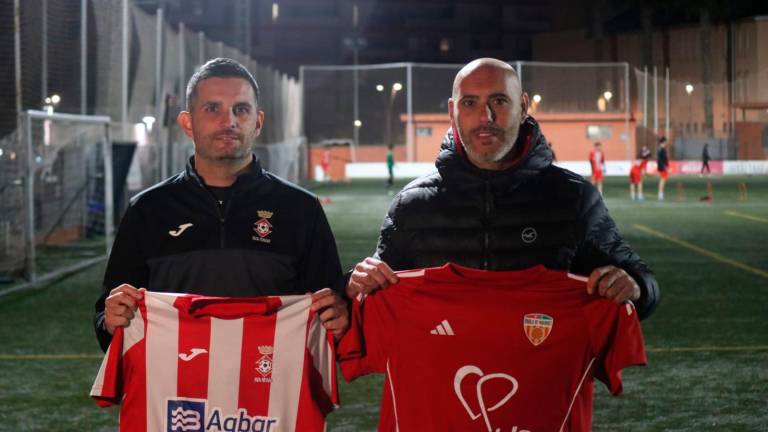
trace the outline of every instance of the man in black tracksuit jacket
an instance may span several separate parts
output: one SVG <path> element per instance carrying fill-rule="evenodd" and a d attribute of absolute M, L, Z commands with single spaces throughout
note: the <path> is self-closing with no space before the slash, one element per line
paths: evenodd
<path fill-rule="evenodd" d="M 357 264 L 348 282 L 347 292 L 350 296 L 384 287 L 398 280 L 391 270 L 432 267 L 451 262 L 470 267 L 489 270 L 516 270 L 542 264 L 546 267 L 590 276 L 588 289 L 618 302 L 630 299 L 634 302 L 641 318 L 647 317 L 657 304 L 658 284 L 649 268 L 620 236 L 597 190 L 580 176 L 552 164 L 553 155 L 535 120 L 526 114 L 527 97 L 521 90 L 516 74 L 508 65 L 491 59 L 482 59 L 468 64 L 457 77 L 451 102 L 452 129 L 446 135 L 436 162 L 437 172 L 412 181 L 396 196 L 383 223 L 375 255 Z M 503 140 L 493 140 L 515 132 L 506 148 Z M 468 142 L 463 145 L 456 137 L 457 129 Z"/>
<path fill-rule="evenodd" d="M 133 316 L 142 288 L 157 291 L 236 297 L 303 294 L 329 287 L 338 292 L 343 288 L 343 278 L 334 239 L 322 208 L 316 196 L 263 170 L 250 148 L 261 127 L 264 117 L 257 104 L 258 88 L 254 79 L 244 67 L 229 59 L 216 59 L 207 63 L 192 78 L 188 87 L 188 110 L 179 115 L 179 124 L 195 141 L 195 155 L 191 157 L 185 171 L 139 194 L 133 199 L 120 224 L 104 277 L 104 291 L 96 303 L 95 328 L 102 349 L 106 350 L 116 327 L 126 326 Z M 347 305 L 340 295 L 325 291 L 312 296 L 326 329 L 339 336 L 349 326 Z"/>

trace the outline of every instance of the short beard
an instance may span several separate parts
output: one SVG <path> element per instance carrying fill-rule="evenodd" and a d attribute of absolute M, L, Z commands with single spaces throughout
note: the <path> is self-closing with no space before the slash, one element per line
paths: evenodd
<path fill-rule="evenodd" d="M 201 153 L 200 156 L 212 162 L 217 162 L 226 164 L 235 163 L 251 156 L 253 139 L 245 134 L 231 134 L 236 136 L 240 144 L 240 146 L 234 149 L 232 153 L 216 155 L 218 154 L 209 154 L 206 152 Z M 215 141 L 218 136 L 223 134 L 220 131 L 210 136 L 210 140 L 211 142 Z"/>
<path fill-rule="evenodd" d="M 488 129 L 490 129 L 502 132 L 504 135 L 505 140 L 498 150 L 492 153 L 476 154 L 470 150 L 469 146 L 466 145 L 469 141 L 461 129 L 458 130 L 462 143 L 462 147 L 466 153 L 471 155 L 484 163 L 493 164 L 500 163 L 512 157 L 513 151 L 517 140 L 517 136 L 519 132 L 519 124 L 516 128 L 514 125 L 508 129 L 504 130 L 493 126 Z M 470 137 L 475 131 L 479 128 L 475 128 L 470 133 Z"/>

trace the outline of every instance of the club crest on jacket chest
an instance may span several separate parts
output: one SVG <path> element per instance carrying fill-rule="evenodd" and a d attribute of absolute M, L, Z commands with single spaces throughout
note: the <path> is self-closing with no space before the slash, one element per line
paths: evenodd
<path fill-rule="evenodd" d="M 273 231 L 274 227 L 269 219 L 273 216 L 273 212 L 265 210 L 258 210 L 257 214 L 259 218 L 253 225 L 253 229 L 254 235 L 252 236 L 252 240 L 264 243 L 271 243 L 270 235 Z"/>

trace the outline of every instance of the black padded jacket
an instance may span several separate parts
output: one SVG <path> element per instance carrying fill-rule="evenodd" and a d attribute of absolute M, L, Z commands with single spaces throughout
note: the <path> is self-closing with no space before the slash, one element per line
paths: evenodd
<path fill-rule="evenodd" d="M 334 238 L 321 205 L 316 196 L 263 170 L 258 160 L 254 160 L 249 170 L 239 176 L 231 188 L 231 195 L 222 206 L 194 170 L 194 159 L 190 158 L 186 170 L 134 197 L 120 224 L 105 273 L 102 294 L 95 306 L 94 326 L 102 349 L 106 350 L 112 338 L 104 327 L 105 299 L 111 289 L 125 283 L 155 291 L 189 293 L 232 297 L 302 294 L 329 287 L 341 292 L 343 287 L 343 277 Z"/>
<path fill-rule="evenodd" d="M 552 153 L 535 120 L 529 116 L 521 127 L 516 147 L 522 149 L 512 167 L 502 171 L 481 170 L 468 161 L 460 144 L 456 145 L 452 130 L 447 133 L 436 161 L 437 172 L 418 178 L 406 186 L 394 199 L 383 223 L 375 255 L 396 270 L 440 266 L 447 262 L 488 270 L 516 270 L 542 264 L 548 268 L 586 275 L 598 267 L 611 264 L 624 269 L 637 281 L 641 289 L 641 297 L 636 303 L 640 318 L 646 318 L 658 302 L 658 284 L 650 269 L 621 237 L 598 191 L 579 175 L 553 165 Z"/>

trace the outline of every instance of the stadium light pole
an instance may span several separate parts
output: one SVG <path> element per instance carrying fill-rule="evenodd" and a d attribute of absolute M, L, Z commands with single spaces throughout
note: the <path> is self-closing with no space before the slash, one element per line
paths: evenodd
<path fill-rule="evenodd" d="M 689 108 L 689 115 L 687 128 L 687 132 L 690 132 L 692 128 L 692 102 L 691 95 L 695 87 L 691 84 L 689 83 L 685 85 L 685 90 L 688 96 Z"/>
<path fill-rule="evenodd" d="M 392 150 L 394 146 L 393 144 L 391 130 L 391 121 L 394 101 L 397 93 L 403 89 L 401 82 L 396 82 L 392 84 L 388 99 L 385 124 L 385 132 L 387 148 L 388 150 Z M 382 92 L 384 91 L 384 87 L 381 83 L 376 86 L 376 91 Z"/>

